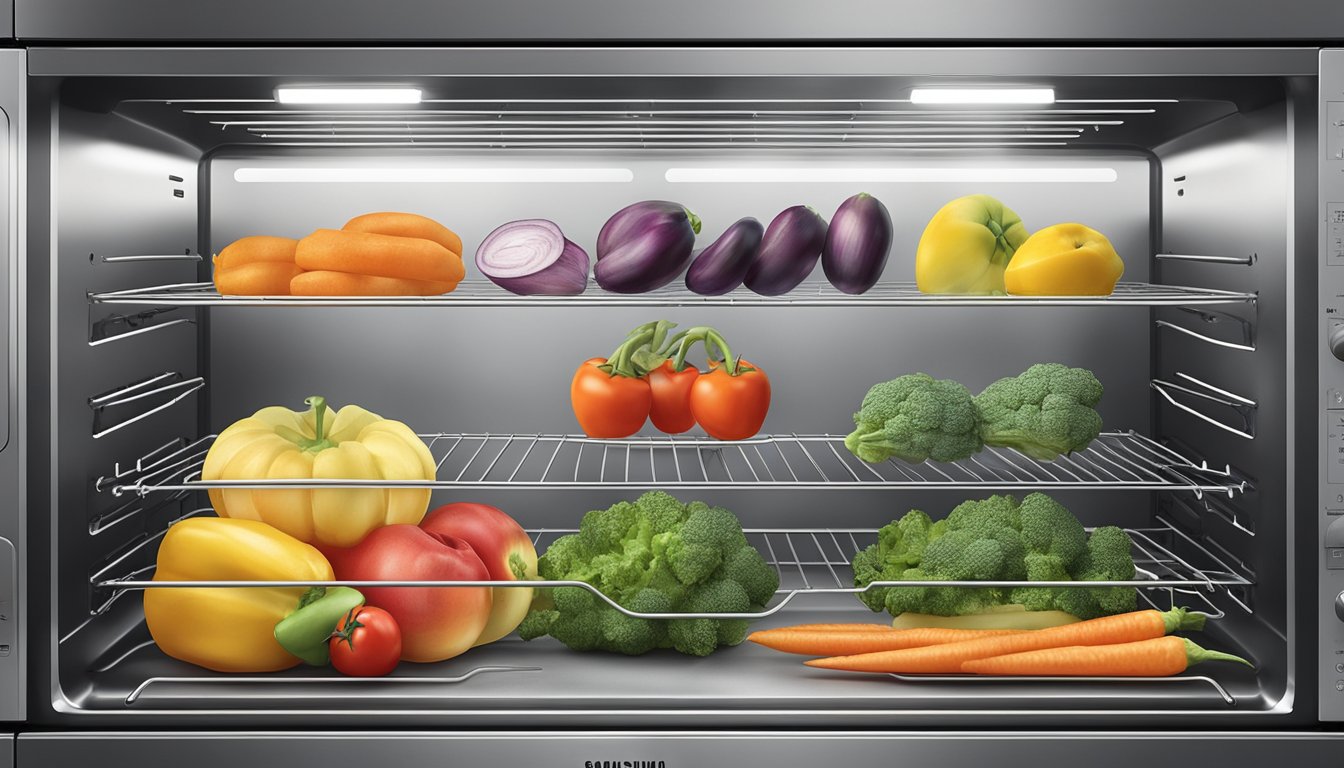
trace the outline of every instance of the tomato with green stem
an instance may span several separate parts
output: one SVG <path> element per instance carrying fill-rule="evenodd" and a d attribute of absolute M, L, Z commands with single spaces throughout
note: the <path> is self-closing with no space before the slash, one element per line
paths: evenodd
<path fill-rule="evenodd" d="M 685 331 L 672 338 L 658 356 L 664 359 L 661 364 L 650 369 L 647 377 L 652 395 L 650 418 L 655 427 L 666 434 L 679 434 L 689 430 L 697 424 L 690 408 L 691 390 L 700 373 L 696 367 L 687 365 L 685 357 L 695 339 L 691 331 Z M 678 350 L 674 357 L 669 354 L 674 346 Z"/>
<path fill-rule="evenodd" d="M 718 363 L 711 362 L 709 371 L 697 377 L 691 386 L 690 407 L 694 419 L 707 434 L 719 440 L 742 440 L 752 437 L 760 431 L 769 409 L 771 393 L 770 382 L 764 371 L 739 358 L 735 358 L 724 337 L 712 328 L 702 330 L 705 347 L 712 345 L 720 351 L 723 361 Z"/>
<path fill-rule="evenodd" d="M 395 619 L 387 611 L 376 607 L 364 606 L 350 610 L 337 626 L 330 642 L 330 655 L 333 666 L 344 675 L 364 677 L 378 677 L 390 673 L 397 665 L 402 653 L 402 641 L 401 630 Z"/>
<path fill-rule="evenodd" d="M 579 367 L 571 381 L 571 405 L 582 430 L 591 438 L 626 438 L 641 429 L 649 416 L 652 404 L 652 394 L 649 384 L 634 359 L 637 352 L 657 339 L 660 344 L 668 323 L 648 323 L 636 329 L 606 358 L 590 358 Z"/>

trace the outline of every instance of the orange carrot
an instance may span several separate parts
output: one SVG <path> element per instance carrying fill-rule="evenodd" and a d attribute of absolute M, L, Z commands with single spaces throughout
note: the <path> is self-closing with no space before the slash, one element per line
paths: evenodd
<path fill-rule="evenodd" d="M 1110 645 L 1064 647 L 1011 654 L 969 661 L 962 664 L 962 672 L 991 675 L 1062 676 L 1135 676 L 1150 677 L 1174 675 L 1185 671 L 1189 665 L 1211 660 L 1230 661 L 1252 666 L 1248 661 L 1233 655 L 1204 649 L 1187 639 L 1173 635 L 1135 642 Z"/>
<path fill-rule="evenodd" d="M 989 637 L 935 646 L 808 660 L 805 664 L 822 668 L 881 673 L 959 673 L 966 661 L 1036 650 L 1074 646 L 1090 646 L 1132 642 L 1161 637 L 1177 630 L 1202 629 L 1205 616 L 1197 613 L 1191 614 L 1182 607 L 1165 612 L 1144 610 L 1012 635 Z"/>
<path fill-rule="evenodd" d="M 781 652 L 821 656 L 848 654 L 861 654 L 921 647 L 1017 633 L 1019 630 L 968 630 L 933 628 L 883 631 L 864 630 L 853 632 L 830 630 L 803 630 L 795 628 L 755 631 L 747 639 Z"/>
<path fill-rule="evenodd" d="M 456 289 L 456 283 L 431 282 L 318 270 L 307 272 L 294 276 L 289 285 L 289 292 L 294 295 L 313 296 L 427 296 L 445 294 Z"/>
<path fill-rule="evenodd" d="M 222 295 L 289 295 L 291 280 L 303 271 L 292 263 L 259 261 L 226 268 L 215 267 L 214 280 L 217 291 Z"/>
<path fill-rule="evenodd" d="M 892 626 L 886 624 L 864 623 L 816 623 L 814 624 L 803 624 L 773 629 L 764 631 L 790 630 L 813 631 L 837 631 L 848 632 L 871 631 L 895 631 Z"/>
<path fill-rule="evenodd" d="M 298 241 L 290 238 L 271 236 L 248 236 L 239 239 L 228 245 L 214 257 L 213 262 L 216 269 L 226 269 L 253 263 L 265 263 L 286 262 L 293 265 L 295 259 L 295 251 Z"/>
<path fill-rule="evenodd" d="M 305 270 L 333 271 L 414 280 L 457 283 L 464 275 L 464 266 L 459 256 L 433 241 L 424 239 L 338 230 L 320 229 L 299 241 L 294 261 Z"/>
<path fill-rule="evenodd" d="M 415 214 L 396 212 L 378 212 L 358 216 L 347 222 L 343 228 L 346 231 L 418 238 L 434 241 L 448 250 L 460 255 L 463 249 L 462 242 L 457 234 L 433 219 Z"/>

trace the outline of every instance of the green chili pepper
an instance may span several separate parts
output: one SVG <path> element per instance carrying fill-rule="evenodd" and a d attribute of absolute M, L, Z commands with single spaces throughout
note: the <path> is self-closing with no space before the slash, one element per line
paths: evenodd
<path fill-rule="evenodd" d="M 274 632 L 276 640 L 287 651 L 310 665 L 323 666 L 329 663 L 329 641 L 341 619 L 350 611 L 363 605 L 365 600 L 360 591 L 347 587 L 313 587 L 306 592 L 299 602 L 296 610 L 277 623 Z"/>

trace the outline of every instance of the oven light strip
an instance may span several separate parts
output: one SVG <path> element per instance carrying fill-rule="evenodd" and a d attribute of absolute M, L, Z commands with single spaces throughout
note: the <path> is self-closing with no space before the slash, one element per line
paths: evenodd
<path fill-rule="evenodd" d="M 668 183 L 828 183 L 832 182 L 855 183 L 942 183 L 946 182 L 967 183 L 1114 183 L 1118 177 L 1116 169 L 1108 167 L 1072 168 L 963 168 L 941 167 L 857 167 L 853 168 L 765 167 L 677 167 L 666 170 L 665 178 Z"/>
<path fill-rule="evenodd" d="M 355 168 L 345 167 L 275 168 L 242 167 L 235 170 L 234 181 L 242 183 L 469 183 L 628 183 L 634 180 L 633 172 L 626 168 L 573 167 L 569 168 L 512 168 L 490 167 L 468 168 L 402 168 L 380 167 Z"/>

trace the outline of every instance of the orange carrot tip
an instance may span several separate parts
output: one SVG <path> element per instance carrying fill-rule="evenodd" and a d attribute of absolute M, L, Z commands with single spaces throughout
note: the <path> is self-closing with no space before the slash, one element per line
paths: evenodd
<path fill-rule="evenodd" d="M 1209 661 L 1225 661 L 1239 663 L 1255 669 L 1251 663 L 1235 655 L 1204 649 L 1188 639 L 1172 636 L 1165 636 L 1142 641 L 1109 645 L 1064 647 L 1025 652 L 967 661 L 960 667 L 963 672 L 985 675 L 1042 676 L 1162 677 L 1182 673 L 1191 665 Z"/>
<path fill-rule="evenodd" d="M 1165 612 L 1144 610 L 1110 616 L 1044 629 L 997 636 L 984 636 L 954 642 L 863 653 L 850 653 L 806 662 L 809 666 L 869 673 L 944 674 L 960 673 L 964 662 L 1006 655 L 1080 646 L 1100 646 L 1130 643 L 1164 637 L 1177 630 L 1202 628 L 1206 616 L 1181 609 Z"/>

